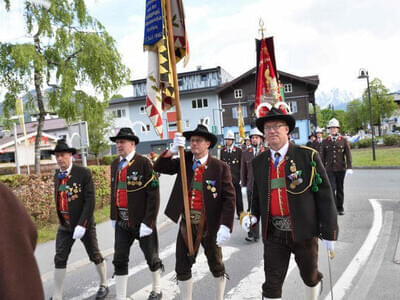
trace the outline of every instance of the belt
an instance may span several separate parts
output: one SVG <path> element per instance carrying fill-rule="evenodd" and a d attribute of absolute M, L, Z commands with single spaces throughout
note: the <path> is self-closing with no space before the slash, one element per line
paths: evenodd
<path fill-rule="evenodd" d="M 194 225 L 195 225 L 199 224 L 201 219 L 202 211 L 196 210 L 190 210 L 190 223 Z M 185 215 L 183 213 L 183 219 L 185 219 Z"/>
<path fill-rule="evenodd" d="M 292 230 L 292 226 L 291 221 L 289 216 L 271 216 L 270 219 L 270 223 L 277 229 L 283 231 L 290 231 Z"/>

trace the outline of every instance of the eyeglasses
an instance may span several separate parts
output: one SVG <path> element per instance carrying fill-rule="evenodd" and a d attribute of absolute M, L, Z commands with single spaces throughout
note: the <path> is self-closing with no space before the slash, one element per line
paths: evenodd
<path fill-rule="evenodd" d="M 273 131 L 271 130 L 278 131 L 281 127 L 288 126 L 285 124 L 275 124 L 277 125 L 270 126 L 266 126 L 264 127 L 264 131 Z"/>
<path fill-rule="evenodd" d="M 190 141 L 190 143 L 201 143 L 205 141 L 205 139 L 197 138 L 199 139 L 195 138 L 191 138 Z"/>

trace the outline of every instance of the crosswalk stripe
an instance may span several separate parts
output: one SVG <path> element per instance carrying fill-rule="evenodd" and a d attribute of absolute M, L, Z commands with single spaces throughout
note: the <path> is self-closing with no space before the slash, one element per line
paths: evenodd
<path fill-rule="evenodd" d="M 265 277 L 264 268 L 264 262 L 262 259 L 258 266 L 252 268 L 248 276 L 244 277 L 238 284 L 238 285 L 230 290 L 226 295 L 225 300 L 236 300 L 259 299 L 262 293 L 261 287 L 264 282 Z M 286 277 L 287 278 L 290 274 L 296 267 L 296 264 L 294 260 L 294 256 L 292 254 L 291 257 Z"/>
<path fill-rule="evenodd" d="M 360 268 L 365 264 L 373 249 L 375 245 L 382 227 L 382 208 L 380 203 L 375 199 L 369 199 L 373 209 L 374 213 L 374 217 L 372 226 L 365 241 L 350 263 L 337 281 L 333 288 L 333 294 L 336 300 L 340 300 L 344 298 L 346 294 L 350 289 L 354 278 L 357 274 Z M 331 300 L 331 294 L 330 291 L 324 300 Z"/>
<path fill-rule="evenodd" d="M 90 287 L 86 288 L 84 293 L 71 299 L 72 300 L 79 300 L 91 297 L 92 296 L 97 292 L 99 285 L 97 281 L 95 284 Z M 174 254 L 175 252 L 175 242 L 174 242 L 170 244 L 161 252 L 159 254 L 160 259 L 162 260 L 169 256 Z M 145 261 L 129 269 L 128 274 L 129 277 L 134 275 L 138 273 L 143 270 L 148 268 L 146 261 Z M 111 278 L 107 280 L 108 286 L 110 287 L 115 284 L 115 278 Z"/>
<path fill-rule="evenodd" d="M 179 294 L 179 290 L 175 278 L 175 270 L 161 277 L 161 287 L 163 295 L 163 299 L 173 299 Z M 193 266 L 192 270 L 192 274 L 193 282 L 199 281 L 210 273 L 206 257 L 203 253 L 199 253 L 198 257 L 196 258 L 196 262 Z M 152 283 L 143 288 L 132 295 L 131 294 L 131 298 L 137 300 L 147 299 L 148 296 L 152 289 Z M 240 250 L 236 247 L 224 246 L 222 248 L 223 256 L 223 260 L 226 261 L 230 259 L 231 255 Z"/>

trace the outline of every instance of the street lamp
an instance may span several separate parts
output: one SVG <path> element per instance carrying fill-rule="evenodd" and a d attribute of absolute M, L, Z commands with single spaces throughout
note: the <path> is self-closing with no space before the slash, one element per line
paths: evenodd
<path fill-rule="evenodd" d="M 358 79 L 362 79 L 366 78 L 367 80 L 368 97 L 369 103 L 370 124 L 371 129 L 372 147 L 372 156 L 374 162 L 376 160 L 375 151 L 375 136 L 373 126 L 372 110 L 371 97 L 370 91 L 369 78 L 368 71 L 364 69 L 360 69 Z"/>

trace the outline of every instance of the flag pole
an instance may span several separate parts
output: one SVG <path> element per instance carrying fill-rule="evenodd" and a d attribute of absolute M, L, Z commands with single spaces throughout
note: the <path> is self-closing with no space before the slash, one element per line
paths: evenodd
<path fill-rule="evenodd" d="M 177 76 L 175 51 L 173 29 L 171 11 L 171 0 L 166 0 L 167 32 L 168 30 L 168 44 L 170 56 L 174 87 L 175 101 L 176 108 L 177 128 L 178 132 L 182 133 L 182 123 L 180 101 L 179 88 Z M 182 189 L 184 205 L 184 211 L 186 224 L 188 248 L 189 252 L 189 256 L 194 256 L 193 241 L 191 225 L 189 205 L 188 200 L 188 192 L 185 161 L 184 151 L 184 147 L 179 147 L 180 165 L 181 177 Z"/>

